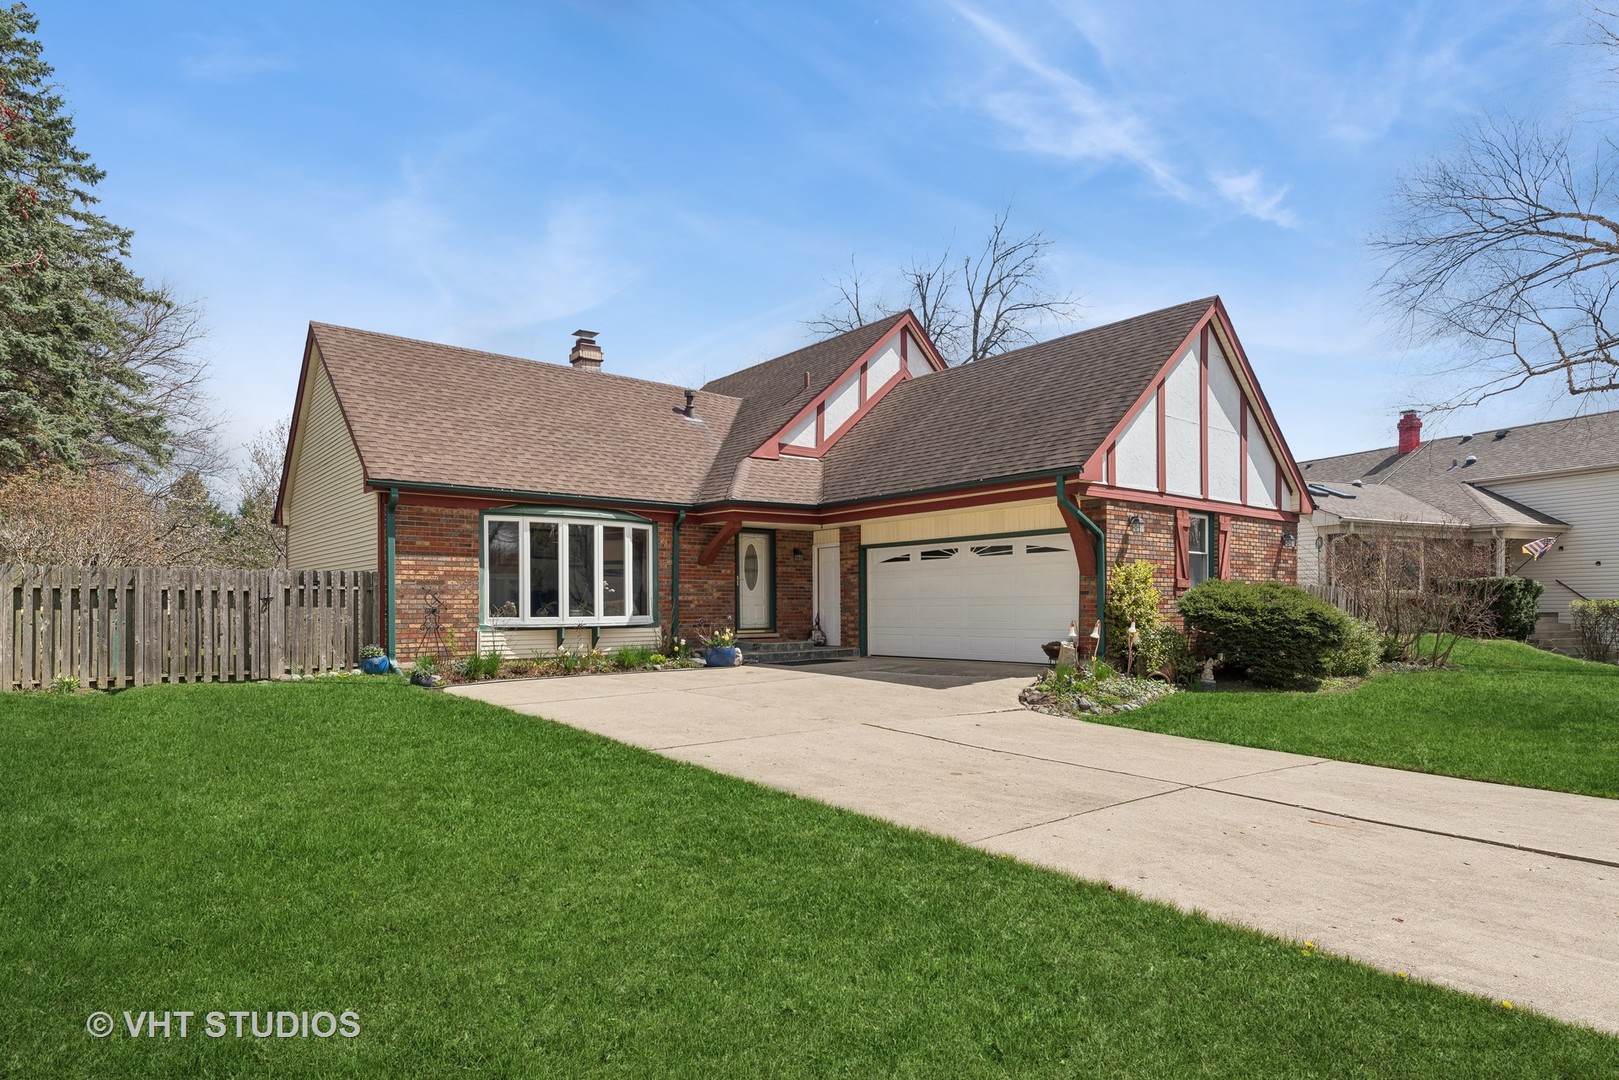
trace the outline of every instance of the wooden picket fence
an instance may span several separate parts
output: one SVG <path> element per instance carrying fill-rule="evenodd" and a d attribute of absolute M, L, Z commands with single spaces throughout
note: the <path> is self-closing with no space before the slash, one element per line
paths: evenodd
<path fill-rule="evenodd" d="M 13 566 L 0 566 L 0 691 L 51 687 L 60 675 L 74 678 L 80 686 L 108 689 L 163 683 L 261 680 L 352 667 L 364 645 L 378 641 L 377 573 L 373 571 L 297 571 L 224 568 Z"/>

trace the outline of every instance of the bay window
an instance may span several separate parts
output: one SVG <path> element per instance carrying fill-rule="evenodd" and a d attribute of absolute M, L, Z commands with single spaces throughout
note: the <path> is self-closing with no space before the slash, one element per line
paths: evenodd
<path fill-rule="evenodd" d="M 486 515 L 483 520 L 482 557 L 485 587 L 481 615 L 486 622 L 497 625 L 572 626 L 652 623 L 654 589 L 651 526 L 615 521 L 597 521 L 555 517 Z"/>

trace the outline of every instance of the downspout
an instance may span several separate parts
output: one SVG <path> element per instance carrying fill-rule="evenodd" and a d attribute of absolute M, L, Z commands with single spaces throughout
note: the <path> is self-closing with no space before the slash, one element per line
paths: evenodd
<path fill-rule="evenodd" d="M 396 565 L 396 541 L 395 512 L 398 504 L 399 492 L 398 487 L 390 487 L 385 516 L 387 597 L 388 622 L 387 627 L 387 651 L 390 658 L 396 659 L 396 617 L 397 593 L 395 569 Z"/>
<path fill-rule="evenodd" d="M 687 509 L 681 508 L 674 522 L 671 564 L 671 632 L 669 645 L 672 656 L 678 652 L 679 628 L 681 532 L 682 527 L 687 515 Z"/>
<path fill-rule="evenodd" d="M 1099 634 L 1096 655 L 1100 657 L 1106 656 L 1106 554 L 1103 530 L 1084 513 L 1068 494 L 1066 486 L 1067 480 L 1066 474 L 1060 473 L 1056 477 L 1057 498 L 1060 508 L 1082 524 L 1093 535 L 1095 550 L 1095 571 L 1097 595 L 1097 619 Z"/>

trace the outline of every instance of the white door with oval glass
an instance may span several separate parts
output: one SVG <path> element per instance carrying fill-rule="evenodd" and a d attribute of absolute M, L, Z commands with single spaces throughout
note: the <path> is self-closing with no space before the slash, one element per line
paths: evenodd
<path fill-rule="evenodd" d="M 774 537 L 772 533 L 744 531 L 738 534 L 737 560 L 738 630 L 774 630 L 774 604 L 773 557 Z"/>

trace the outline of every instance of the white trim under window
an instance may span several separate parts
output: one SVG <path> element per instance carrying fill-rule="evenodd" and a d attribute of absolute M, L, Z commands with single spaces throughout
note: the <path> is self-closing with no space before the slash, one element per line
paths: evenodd
<path fill-rule="evenodd" d="M 480 620 L 487 626 L 538 627 L 640 625 L 652 624 L 656 597 L 652 526 L 616 520 L 594 521 L 560 517 L 486 514 L 482 519 L 480 542 Z"/>

